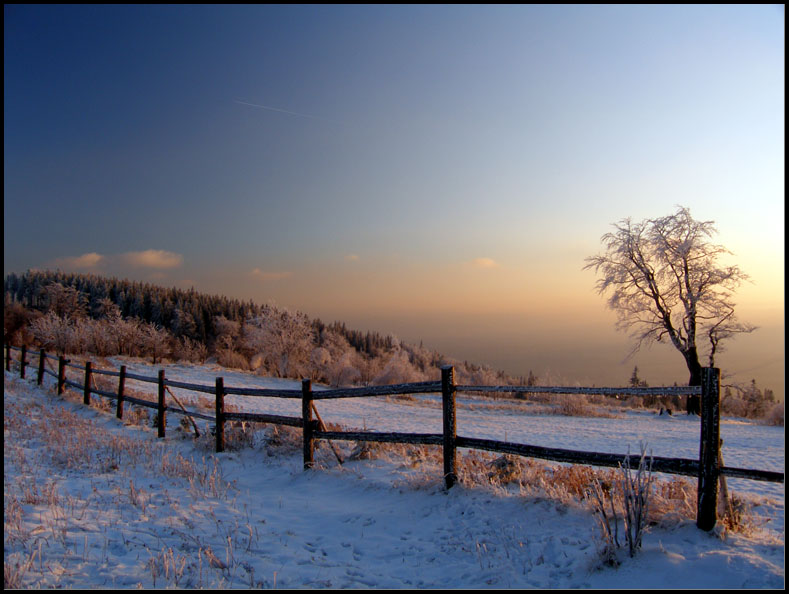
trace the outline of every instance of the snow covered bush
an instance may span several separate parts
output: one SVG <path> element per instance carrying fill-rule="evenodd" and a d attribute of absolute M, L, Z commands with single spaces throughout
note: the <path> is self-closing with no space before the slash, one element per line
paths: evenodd
<path fill-rule="evenodd" d="M 305 374 L 309 361 L 309 356 L 313 349 L 313 329 L 307 316 L 299 312 L 295 313 L 270 307 L 261 317 L 249 319 L 244 329 L 244 344 L 251 352 L 260 354 L 270 369 L 279 377 L 299 377 Z"/>
<path fill-rule="evenodd" d="M 773 405 L 766 414 L 765 419 L 768 425 L 779 426 L 784 426 L 785 402 L 778 402 Z"/>
<path fill-rule="evenodd" d="M 634 472 L 630 465 L 630 455 L 626 457 L 624 466 L 620 467 L 622 474 L 621 480 L 622 484 L 626 538 L 630 556 L 634 556 L 637 549 L 641 548 L 641 543 L 649 509 L 650 497 L 650 491 L 652 480 L 652 460 L 651 456 L 647 468 L 646 455 L 646 446 L 642 445 L 638 467 Z"/>
<path fill-rule="evenodd" d="M 216 354 L 217 363 L 222 366 L 228 368 L 238 369 L 246 371 L 251 369 L 250 362 L 243 355 L 231 349 L 224 348 L 217 351 Z"/>
<path fill-rule="evenodd" d="M 417 382 L 422 381 L 423 377 L 413 366 L 410 361 L 406 351 L 399 349 L 391 355 L 384 368 L 372 381 L 373 385 L 386 385 L 404 383 Z"/>
<path fill-rule="evenodd" d="M 61 316 L 53 312 L 48 313 L 34 320 L 31 325 L 31 330 L 36 341 L 46 350 L 53 350 L 59 354 L 64 354 L 68 352 L 72 352 L 75 342 L 75 331 L 73 322 L 70 318 Z"/>
<path fill-rule="evenodd" d="M 620 548 L 619 533 L 619 518 L 621 514 L 625 535 L 625 539 L 630 557 L 634 557 L 641 545 L 649 513 L 652 482 L 651 455 L 647 463 L 646 446 L 642 444 L 638 466 L 635 470 L 631 468 L 629 453 L 624 464 L 620 466 L 619 480 L 614 484 L 603 484 L 596 475 L 587 490 L 587 498 L 592 501 L 601 527 L 603 546 L 600 552 L 603 562 L 608 565 L 619 565 L 616 550 Z M 615 493 L 619 494 L 621 501 L 617 503 Z"/>

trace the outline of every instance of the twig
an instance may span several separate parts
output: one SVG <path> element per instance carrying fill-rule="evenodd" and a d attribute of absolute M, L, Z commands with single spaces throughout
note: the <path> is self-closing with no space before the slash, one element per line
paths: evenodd
<path fill-rule="evenodd" d="M 184 412 L 187 417 L 191 422 L 195 431 L 195 435 L 197 438 L 201 437 L 197 426 L 192 416 L 188 412 L 183 405 L 169 388 L 169 387 L 165 386 L 165 388 L 170 395 L 171 395 L 173 399 Z"/>
<path fill-rule="evenodd" d="M 319 414 L 314 402 L 311 402 L 312 409 L 315 414 L 318 421 L 320 430 L 323 431 L 327 431 L 327 428 Z M 331 440 L 327 440 L 337 459 L 339 464 L 343 466 L 343 460 L 335 446 Z"/>

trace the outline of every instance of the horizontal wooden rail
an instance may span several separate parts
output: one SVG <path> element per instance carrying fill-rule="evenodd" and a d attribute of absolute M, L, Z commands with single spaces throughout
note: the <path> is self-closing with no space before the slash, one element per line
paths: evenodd
<path fill-rule="evenodd" d="M 758 481 L 784 483 L 784 473 L 763 470 L 735 468 L 731 467 L 721 467 L 720 472 L 725 475 L 734 478 L 743 478 Z"/>
<path fill-rule="evenodd" d="M 164 384 L 169 387 L 174 387 L 194 391 L 212 394 L 215 394 L 215 386 L 211 386 L 189 383 L 166 379 Z M 126 378 L 130 377 L 128 373 Z"/>
<path fill-rule="evenodd" d="M 288 398 L 302 398 L 302 390 L 286 390 L 259 388 L 237 387 L 225 387 L 224 390 L 225 394 L 229 394 L 259 397 Z"/>
<path fill-rule="evenodd" d="M 440 445 L 443 443 L 443 434 L 401 433 L 373 432 L 320 431 L 314 431 L 314 437 L 322 439 L 370 442 L 399 443 L 411 444 Z"/>
<path fill-rule="evenodd" d="M 434 381 L 432 382 L 425 382 L 378 386 L 372 386 L 357 388 L 335 389 L 313 391 L 313 397 L 314 400 L 390 395 L 404 395 L 422 393 L 441 393 L 441 381 Z"/>
<path fill-rule="evenodd" d="M 303 421 L 301 417 L 290 417 L 278 415 L 257 413 L 249 413 L 225 412 L 223 417 L 227 420 L 234 420 L 254 422 L 269 423 L 298 427 L 302 427 Z"/>
<path fill-rule="evenodd" d="M 131 379 L 139 381 L 146 383 L 158 383 L 158 378 L 154 377 L 140 375 L 127 372 L 126 377 L 127 379 Z"/>
<path fill-rule="evenodd" d="M 483 439 L 463 437 L 459 436 L 457 440 L 457 447 L 483 450 L 566 463 L 608 467 L 617 467 L 624 464 L 626 459 L 633 457 L 629 455 L 579 451 L 521 444 Z M 652 456 L 652 471 L 691 476 L 697 476 L 699 469 L 699 464 L 698 460 Z"/>
<path fill-rule="evenodd" d="M 104 375 L 105 376 L 117 377 L 120 375 L 118 371 L 109 370 L 105 370 L 97 368 L 92 368 L 92 374 Z"/>
<path fill-rule="evenodd" d="M 637 396 L 654 395 L 701 395 L 701 387 L 695 386 L 675 386 L 653 387 L 623 387 L 619 388 L 601 387 L 579 387 L 561 386 L 557 387 L 545 386 L 481 386 L 459 385 L 455 387 L 458 392 L 469 392 L 474 393 L 497 392 L 529 394 L 533 393 L 564 394 L 611 395 L 633 395 Z"/>

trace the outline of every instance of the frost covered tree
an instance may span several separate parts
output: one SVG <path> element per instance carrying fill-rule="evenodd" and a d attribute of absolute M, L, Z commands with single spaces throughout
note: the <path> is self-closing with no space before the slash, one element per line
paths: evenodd
<path fill-rule="evenodd" d="M 328 378 L 332 386 L 337 387 L 346 385 L 350 385 L 360 380 L 362 376 L 358 363 L 361 359 L 360 355 L 354 351 L 348 350 L 330 365 L 328 372 Z"/>
<path fill-rule="evenodd" d="M 70 318 L 58 315 L 53 310 L 34 320 L 31 324 L 31 330 L 37 342 L 44 348 L 50 350 L 54 350 L 61 355 L 72 350 L 73 340 L 73 323 Z"/>
<path fill-rule="evenodd" d="M 588 258 L 585 269 L 592 269 L 600 275 L 597 285 L 599 293 L 608 295 L 608 306 L 618 314 L 618 329 L 628 330 L 636 341 L 634 352 L 645 342 L 670 342 L 682 355 L 690 374 L 689 386 L 701 385 L 700 345 L 709 341 L 708 363 L 714 365 L 714 356 L 721 351 L 721 342 L 739 333 L 752 332 L 756 327 L 738 321 L 734 313 L 733 294 L 737 287 L 749 277 L 736 266 L 720 264 L 719 259 L 732 253 L 724 247 L 711 243 L 710 239 L 716 231 L 713 221 L 696 221 L 686 207 L 679 207 L 674 214 L 637 223 L 628 218 L 613 225 L 616 230 L 601 237 L 606 253 Z M 699 397 L 689 397 L 688 413 L 698 412 Z"/>
<path fill-rule="evenodd" d="M 47 286 L 44 291 L 48 306 L 48 310 L 63 318 L 75 319 L 84 316 L 87 308 L 86 304 L 87 300 L 78 290 L 72 287 L 67 287 L 58 282 L 54 282 Z"/>
<path fill-rule="evenodd" d="M 165 356 L 169 354 L 171 337 L 168 332 L 154 324 L 146 324 L 142 327 L 141 336 L 143 345 L 145 352 L 151 356 L 154 365 Z"/>
<path fill-rule="evenodd" d="M 422 381 L 424 377 L 413 366 L 410 361 L 407 352 L 401 349 L 398 343 L 398 348 L 393 352 L 382 370 L 378 375 L 374 377 L 372 383 L 375 385 L 384 385 Z"/>
<path fill-rule="evenodd" d="M 633 387 L 647 387 L 647 382 L 639 377 L 638 372 L 638 368 L 639 367 L 635 366 L 632 374 L 629 380 L 629 385 Z"/>
<path fill-rule="evenodd" d="M 313 331 L 308 316 L 299 312 L 295 313 L 270 307 L 264 315 L 247 321 L 244 332 L 244 341 L 249 349 L 262 355 L 264 359 L 270 363 L 278 377 L 288 377 L 303 372 L 313 348 Z"/>

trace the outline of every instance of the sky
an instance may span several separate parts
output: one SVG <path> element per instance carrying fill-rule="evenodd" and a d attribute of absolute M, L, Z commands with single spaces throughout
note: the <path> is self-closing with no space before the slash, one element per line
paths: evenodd
<path fill-rule="evenodd" d="M 619 220 L 664 216 L 685 205 L 696 219 L 715 221 L 720 242 L 752 280 L 736 293 L 738 317 L 760 329 L 732 340 L 716 362 L 733 383 L 757 382 L 782 396 L 784 380 L 784 203 L 785 15 L 783 6 L 26 6 L 4 5 L 4 273 L 46 268 L 111 275 L 278 305 L 424 345 L 451 356 L 556 381 L 622 385 L 636 366 L 650 384 L 688 381 L 684 360 L 672 347 L 659 344 L 630 356 L 634 341 L 614 329 L 616 317 L 595 289 L 596 274 L 584 268 L 586 258 L 602 252 L 601 237 Z"/>

